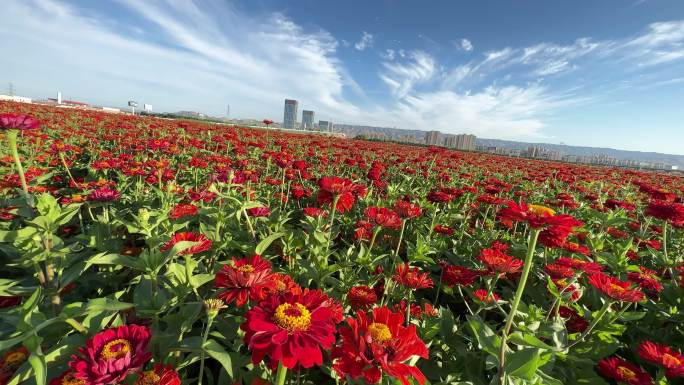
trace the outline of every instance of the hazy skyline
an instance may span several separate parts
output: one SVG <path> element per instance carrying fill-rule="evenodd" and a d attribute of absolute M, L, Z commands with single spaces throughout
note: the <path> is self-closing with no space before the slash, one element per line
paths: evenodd
<path fill-rule="evenodd" d="M 66 98 L 119 106 L 131 98 L 154 106 L 156 111 L 196 110 L 221 117 L 230 103 L 232 117 L 282 119 L 284 98 L 298 99 L 300 109 L 314 110 L 318 119 L 345 123 L 475 134 L 479 137 L 684 154 L 684 2 L 676 0 L 586 1 L 567 2 L 527 1 L 465 2 L 361 1 L 334 2 L 312 1 L 147 1 L 125 0 L 109 1 L 5 0 L 0 18 L 0 94 L 11 81 L 17 94 L 35 97 L 52 96 L 60 89 Z"/>

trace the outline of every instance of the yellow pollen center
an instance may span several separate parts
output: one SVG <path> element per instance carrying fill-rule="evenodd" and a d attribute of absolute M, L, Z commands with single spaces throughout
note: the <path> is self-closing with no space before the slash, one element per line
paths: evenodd
<path fill-rule="evenodd" d="M 117 339 L 109 342 L 103 347 L 100 353 L 100 358 L 107 360 L 112 359 L 118 359 L 124 356 L 131 351 L 131 345 L 129 341 L 125 339 Z"/>
<path fill-rule="evenodd" d="M 160 378 L 153 370 L 148 371 L 142 372 L 140 377 L 135 383 L 135 385 L 155 385 L 159 382 Z"/>
<path fill-rule="evenodd" d="M 555 215 L 555 211 L 554 210 L 550 208 L 545 206 L 539 205 L 530 204 L 529 206 L 528 204 L 528 210 L 534 214 L 540 216 L 551 216 Z"/>
<path fill-rule="evenodd" d="M 624 367 L 621 366 L 617 368 L 617 372 L 624 378 L 628 380 L 630 380 L 636 378 L 636 374 L 631 370 L 625 367 Z"/>
<path fill-rule="evenodd" d="M 244 265 L 237 268 L 237 270 L 241 272 L 248 273 L 254 272 L 255 268 L 251 265 L 247 264 L 248 265 Z"/>
<path fill-rule="evenodd" d="M 610 286 L 612 290 L 618 293 L 623 293 L 626 289 L 620 286 L 615 284 L 611 284 Z"/>
<path fill-rule="evenodd" d="M 77 378 L 71 373 L 69 373 L 63 377 L 61 381 L 61 385 L 85 385 L 85 380 Z"/>
<path fill-rule="evenodd" d="M 18 352 L 13 352 L 9 354 L 5 357 L 5 365 L 12 367 L 17 367 L 19 366 L 26 360 L 27 356 L 26 354 L 20 351 L 16 351 Z"/>
<path fill-rule="evenodd" d="M 274 320 L 276 324 L 282 328 L 287 330 L 290 332 L 295 332 L 304 331 L 308 329 L 311 323 L 311 313 L 305 306 L 299 303 L 289 304 L 291 303 L 285 303 L 278 306 L 274 314 Z"/>
<path fill-rule="evenodd" d="M 285 283 L 281 280 L 277 280 L 275 283 L 276 289 L 278 292 L 283 292 L 285 291 L 287 287 Z"/>
<path fill-rule="evenodd" d="M 392 339 L 392 334 L 388 326 L 381 323 L 377 323 L 373 322 L 368 327 L 368 331 L 373 341 L 378 342 L 384 342 L 388 341 Z"/>

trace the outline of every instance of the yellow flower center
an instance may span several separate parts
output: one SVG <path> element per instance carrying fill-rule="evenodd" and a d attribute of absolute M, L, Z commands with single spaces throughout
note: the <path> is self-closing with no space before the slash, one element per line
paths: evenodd
<path fill-rule="evenodd" d="M 159 382 L 160 378 L 155 372 L 154 370 L 149 370 L 151 371 L 146 371 L 142 372 L 140 377 L 139 378 L 135 383 L 135 385 L 155 385 Z"/>
<path fill-rule="evenodd" d="M 384 342 L 388 341 L 392 338 L 392 334 L 388 326 L 382 323 L 377 323 L 373 322 L 368 327 L 368 331 L 373 341 L 378 342 Z"/>
<path fill-rule="evenodd" d="M 621 286 L 615 284 L 611 284 L 610 286 L 613 291 L 617 293 L 622 293 L 626 291 L 626 289 Z"/>
<path fill-rule="evenodd" d="M 237 270 L 241 272 L 248 273 L 254 272 L 255 268 L 251 265 L 247 264 L 248 265 L 244 265 L 237 268 Z"/>
<path fill-rule="evenodd" d="M 551 216 L 555 215 L 555 211 L 554 210 L 550 208 L 545 206 L 539 205 L 530 204 L 529 206 L 528 204 L 528 210 L 534 214 L 540 216 Z"/>
<path fill-rule="evenodd" d="M 291 332 L 304 331 L 308 329 L 311 323 L 311 314 L 305 306 L 299 303 L 289 304 L 291 303 L 285 303 L 277 306 L 274 316 L 274 320 L 277 325 Z"/>
<path fill-rule="evenodd" d="M 4 361 L 5 365 L 10 367 L 15 368 L 19 366 L 27 359 L 27 355 L 24 352 L 20 351 L 16 351 L 11 353 L 6 356 Z"/>
<path fill-rule="evenodd" d="M 131 351 L 131 345 L 129 341 L 125 339 L 117 339 L 109 342 L 103 347 L 100 353 L 100 358 L 107 360 L 114 359 L 118 359 L 124 356 Z"/>
<path fill-rule="evenodd" d="M 625 367 L 621 366 L 617 368 L 617 372 L 625 379 L 630 380 L 636 378 L 636 374 L 631 370 Z"/>
<path fill-rule="evenodd" d="M 85 385 L 85 380 L 77 378 L 71 373 L 68 373 L 63 377 L 61 381 L 61 385 Z"/>

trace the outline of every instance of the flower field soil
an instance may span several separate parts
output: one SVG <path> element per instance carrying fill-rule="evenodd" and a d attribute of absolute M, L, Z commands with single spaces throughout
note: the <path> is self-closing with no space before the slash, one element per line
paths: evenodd
<path fill-rule="evenodd" d="M 0 111 L 0 384 L 73 385 L 288 384 L 515 385 L 536 384 L 643 385 L 684 384 L 684 179 L 674 175 L 567 164 L 283 131 L 1 102 Z"/>

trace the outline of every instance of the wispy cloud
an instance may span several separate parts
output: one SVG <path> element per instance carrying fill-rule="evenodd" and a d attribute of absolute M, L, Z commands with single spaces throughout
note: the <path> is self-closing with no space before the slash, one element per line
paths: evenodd
<path fill-rule="evenodd" d="M 387 62 L 383 63 L 384 71 L 380 75 L 381 79 L 391 88 L 392 93 L 400 97 L 404 97 L 412 90 L 415 85 L 429 81 L 436 73 L 435 61 L 433 57 L 426 53 L 421 51 L 414 51 L 409 54 L 409 60 L 400 63 L 396 62 Z"/>
<path fill-rule="evenodd" d="M 354 46 L 357 50 L 362 51 L 368 48 L 372 47 L 372 46 L 374 42 L 374 36 L 371 34 L 365 31 L 364 30 L 360 39 Z"/>
<path fill-rule="evenodd" d="M 473 51 L 474 47 L 472 43 L 469 39 L 463 38 L 458 42 L 457 47 L 461 50 L 466 52 L 470 52 Z"/>

